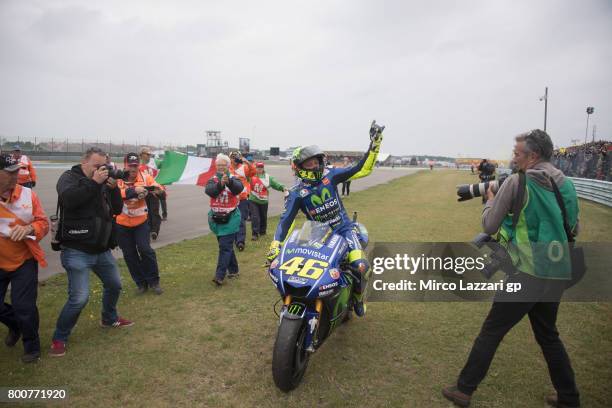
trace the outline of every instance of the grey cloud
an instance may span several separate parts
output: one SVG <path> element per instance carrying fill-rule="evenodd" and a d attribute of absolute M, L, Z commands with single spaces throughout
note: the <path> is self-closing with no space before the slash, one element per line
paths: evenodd
<path fill-rule="evenodd" d="M 612 62 L 612 6 L 607 1 L 490 1 L 421 3 L 400 1 L 228 2 L 152 2 L 24 1 L 6 0 L 0 4 L 0 132 L 5 135 L 117 138 L 131 140 L 202 142 L 204 129 L 220 128 L 233 145 L 239 137 L 255 135 L 251 143 L 259 147 L 317 143 L 329 148 L 359 149 L 365 147 L 368 123 L 373 117 L 389 126 L 383 150 L 391 152 L 508 157 L 514 133 L 542 125 L 543 105 L 537 100 L 546 85 L 550 87 L 549 131 L 559 145 L 584 135 L 584 106 L 593 104 L 599 136 L 611 138 L 612 82 L 608 69 Z"/>

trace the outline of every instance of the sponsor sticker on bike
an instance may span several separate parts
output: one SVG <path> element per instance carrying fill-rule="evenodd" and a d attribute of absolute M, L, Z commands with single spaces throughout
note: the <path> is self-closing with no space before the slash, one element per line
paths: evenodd
<path fill-rule="evenodd" d="M 286 280 L 289 283 L 295 283 L 304 284 L 308 282 L 308 279 L 300 277 L 292 276 Z"/>

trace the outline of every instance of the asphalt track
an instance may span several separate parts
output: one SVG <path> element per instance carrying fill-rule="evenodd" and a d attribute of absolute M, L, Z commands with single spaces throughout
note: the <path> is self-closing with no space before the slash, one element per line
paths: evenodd
<path fill-rule="evenodd" d="M 168 220 L 162 223 L 159 239 L 151 245 L 155 248 L 200 236 L 208 233 L 207 214 L 209 210 L 208 198 L 204 193 L 203 188 L 196 186 L 172 185 L 167 187 L 168 195 Z M 69 168 L 69 165 L 38 164 L 37 168 L 38 180 L 35 190 L 42 202 L 45 212 L 49 216 L 55 213 L 57 200 L 56 183 L 60 175 Z M 359 191 L 414 172 L 419 169 L 394 168 L 376 168 L 370 176 L 351 182 L 351 191 Z M 47 268 L 39 268 L 39 280 L 43 281 L 56 274 L 65 272 L 60 263 L 59 252 L 51 251 L 49 235 L 43 239 L 42 244 L 49 264 Z M 267 172 L 289 187 L 293 183 L 293 176 L 288 165 L 267 165 Z M 270 197 L 269 216 L 281 214 L 283 202 L 283 197 L 281 192 L 272 191 Z M 114 253 L 116 257 L 121 257 L 121 252 L 118 248 Z M 246 226 L 250 228 L 250 223 Z"/>

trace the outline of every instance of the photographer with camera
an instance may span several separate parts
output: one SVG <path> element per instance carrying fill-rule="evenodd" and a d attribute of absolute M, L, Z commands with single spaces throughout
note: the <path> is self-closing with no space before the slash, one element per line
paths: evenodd
<path fill-rule="evenodd" d="M 142 294 L 150 288 L 159 296 L 163 292 L 159 284 L 159 270 L 155 252 L 150 243 L 150 225 L 148 221 L 148 214 L 149 210 L 146 199 L 150 196 L 157 196 L 163 191 L 160 185 L 156 183 L 152 176 L 143 173 L 139 170 L 140 160 L 136 153 L 128 153 L 125 157 L 125 165 L 127 169 L 127 176 L 125 180 L 119 180 L 118 185 L 123 201 L 122 212 L 116 218 L 118 243 L 122 251 L 131 276 L 137 286 L 137 293 Z"/>
<path fill-rule="evenodd" d="M 479 163 L 478 168 L 478 176 L 481 182 L 487 182 L 495 180 L 495 166 L 491 163 L 485 158 Z M 484 205 L 487 201 L 487 197 L 483 195 L 482 202 Z"/>
<path fill-rule="evenodd" d="M 160 189 L 156 194 L 151 194 L 147 195 L 146 200 L 148 211 L 148 221 L 151 233 L 151 239 L 155 240 L 159 237 L 162 219 L 167 219 L 166 197 L 166 193 L 163 186 L 159 185 Z M 150 149 L 146 147 L 143 147 L 140 152 L 140 162 L 139 171 L 144 175 L 151 176 L 154 180 L 159 171 L 155 166 L 155 160 L 152 158 Z M 160 216 L 160 205 L 162 209 L 162 216 Z"/>
<path fill-rule="evenodd" d="M 541 130 L 533 130 L 516 137 L 513 160 L 519 172 L 508 177 L 495 195 L 490 185 L 486 193 L 488 199 L 482 214 L 483 231 L 488 235 L 496 234 L 500 244 L 508 249 L 515 272 L 506 280 L 520 282 L 530 298 L 513 299 L 502 292 L 498 292 L 456 384 L 442 390 L 443 396 L 461 406 L 469 406 L 472 394 L 485 376 L 502 339 L 524 316 L 528 314 L 535 337 L 543 352 L 556 393 L 547 398 L 548 405 L 560 407 L 579 407 L 579 395 L 570 361 L 556 327 L 560 299 L 572 275 L 572 265 L 568 255 L 553 260 L 550 256 L 543 256 L 552 243 L 565 247 L 561 254 L 568 253 L 568 241 L 573 241 L 578 225 L 578 201 L 572 181 L 550 163 L 553 150 L 553 144 L 548 134 Z"/>
<path fill-rule="evenodd" d="M 235 239 L 236 245 L 239 251 L 243 251 L 245 247 L 246 231 L 246 224 L 249 213 L 249 197 L 251 190 L 250 182 L 252 177 L 256 175 L 256 170 L 254 165 L 249 161 L 238 151 L 234 151 L 229 154 L 231 161 L 229 168 L 230 173 L 239 179 L 243 186 L 243 190 L 239 195 L 239 202 L 238 207 L 241 214 L 240 226 Z"/>
<path fill-rule="evenodd" d="M 40 358 L 39 317 L 37 306 L 38 266 L 46 266 L 44 253 L 38 242 L 47 234 L 49 226 L 48 221 L 38 197 L 34 191 L 17 183 L 21 166 L 17 158 L 10 154 L 0 154 L 0 321 L 8 327 L 9 331 L 5 341 L 6 347 L 13 347 L 22 336 L 24 350 L 23 363 L 34 363 Z M 10 283 L 11 287 L 11 304 L 3 303 Z"/>
<path fill-rule="evenodd" d="M 100 149 L 94 147 L 88 149 L 84 154 L 80 164 L 63 173 L 57 183 L 58 205 L 60 213 L 58 229 L 54 238 L 59 241 L 62 265 L 66 269 L 68 280 L 68 299 L 58 318 L 52 341 L 50 356 L 59 357 L 65 355 L 68 338 L 89 298 L 89 272 L 93 271 L 103 283 L 102 312 L 100 326 L 107 328 L 132 326 L 134 323 L 119 316 L 116 307 L 122 287 L 117 263 L 110 250 L 117 246 L 113 227 L 113 216 L 121 213 L 122 201 L 115 177 L 122 176 L 121 172 L 109 170 L 106 166 L 106 153 Z"/>

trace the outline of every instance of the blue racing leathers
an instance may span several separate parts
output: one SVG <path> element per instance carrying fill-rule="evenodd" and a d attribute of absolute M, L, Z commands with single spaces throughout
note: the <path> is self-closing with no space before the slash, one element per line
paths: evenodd
<path fill-rule="evenodd" d="M 329 225 L 335 233 L 341 235 L 347 240 L 349 247 L 348 261 L 351 269 L 360 280 L 355 290 L 360 294 L 365 286 L 365 279 L 361 279 L 369 269 L 369 265 L 359 241 L 359 237 L 354 225 L 346 211 L 341 200 L 337 189 L 337 185 L 355 176 L 362 177 L 371 173 L 374 166 L 382 139 L 382 135 L 377 135 L 370 145 L 368 150 L 358 163 L 348 168 L 326 168 L 320 181 L 316 184 L 300 182 L 290 189 L 285 203 L 285 207 L 274 236 L 273 246 L 285 240 L 297 213 L 301 210 L 309 220 L 317 221 Z"/>

